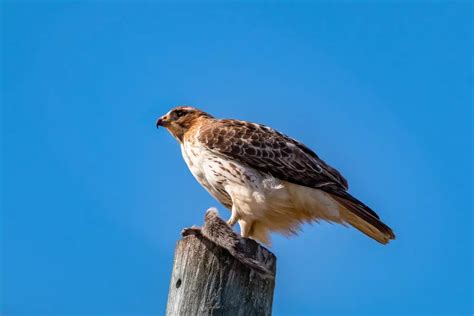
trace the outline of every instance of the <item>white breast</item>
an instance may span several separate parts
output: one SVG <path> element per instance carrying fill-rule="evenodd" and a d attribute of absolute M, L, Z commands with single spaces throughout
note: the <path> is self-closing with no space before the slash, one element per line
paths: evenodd
<path fill-rule="evenodd" d="M 183 157 L 193 175 L 200 184 L 213 196 L 220 202 L 229 208 L 233 205 L 230 197 L 226 191 L 224 186 L 227 182 L 228 175 L 220 168 L 223 164 L 222 159 L 211 153 L 209 150 L 202 146 L 192 144 L 184 141 L 181 147 Z"/>
<path fill-rule="evenodd" d="M 195 143 L 184 142 L 181 147 L 183 157 L 192 173 L 199 183 L 205 187 L 209 193 L 227 207 L 231 208 L 233 203 L 239 205 L 239 213 L 245 213 L 248 215 L 254 215 L 264 208 L 267 201 L 269 188 L 277 188 L 280 181 L 274 178 L 263 175 L 254 169 L 238 162 L 216 154 L 206 148 Z"/>

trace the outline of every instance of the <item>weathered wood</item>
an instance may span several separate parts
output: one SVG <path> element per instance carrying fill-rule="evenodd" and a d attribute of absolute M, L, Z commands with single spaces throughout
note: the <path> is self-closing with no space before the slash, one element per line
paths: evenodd
<path fill-rule="evenodd" d="M 201 236 L 189 235 L 179 241 L 176 248 L 167 306 L 167 315 L 240 315 L 244 316 L 255 315 L 271 315 L 274 288 L 275 284 L 274 278 L 265 278 L 241 263 L 225 249 Z M 272 253 L 251 239 L 242 239 L 240 249 L 248 256 L 264 263 L 267 268 L 274 273 L 276 269 L 276 258 Z"/>

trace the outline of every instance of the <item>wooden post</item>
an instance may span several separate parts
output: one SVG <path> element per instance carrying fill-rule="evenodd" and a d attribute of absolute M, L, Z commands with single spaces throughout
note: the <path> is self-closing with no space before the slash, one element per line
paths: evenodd
<path fill-rule="evenodd" d="M 167 315 L 240 315 L 244 316 L 257 315 L 271 315 L 275 279 L 263 277 L 240 262 L 225 249 L 201 236 L 189 235 L 179 241 L 176 248 L 167 306 Z M 266 249 L 251 239 L 241 239 L 242 248 L 246 255 L 263 263 L 274 275 L 276 268 L 276 257 Z"/>

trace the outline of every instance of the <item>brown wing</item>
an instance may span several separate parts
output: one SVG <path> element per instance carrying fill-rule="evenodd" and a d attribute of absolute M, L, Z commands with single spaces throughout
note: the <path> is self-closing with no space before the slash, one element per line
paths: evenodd
<path fill-rule="evenodd" d="M 266 126 L 242 121 L 226 119 L 227 120 L 217 120 L 213 123 L 202 127 L 198 136 L 199 141 L 215 153 L 240 161 L 264 173 L 269 174 L 279 179 L 297 184 L 314 188 L 321 188 L 328 185 L 336 185 L 347 191 L 348 186 L 347 182 L 338 171 L 328 165 L 311 150 L 303 144 Z"/>

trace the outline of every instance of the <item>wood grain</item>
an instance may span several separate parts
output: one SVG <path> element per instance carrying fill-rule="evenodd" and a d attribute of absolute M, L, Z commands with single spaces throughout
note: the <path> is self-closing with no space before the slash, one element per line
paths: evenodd
<path fill-rule="evenodd" d="M 271 315 L 275 279 L 269 278 L 263 278 L 257 273 L 245 266 L 232 256 L 227 250 L 201 236 L 189 235 L 178 241 L 176 249 L 167 305 L 167 315 Z M 264 263 L 269 270 L 275 273 L 276 269 L 276 257 L 266 249 L 251 239 L 242 239 L 242 250 L 248 256 Z"/>

